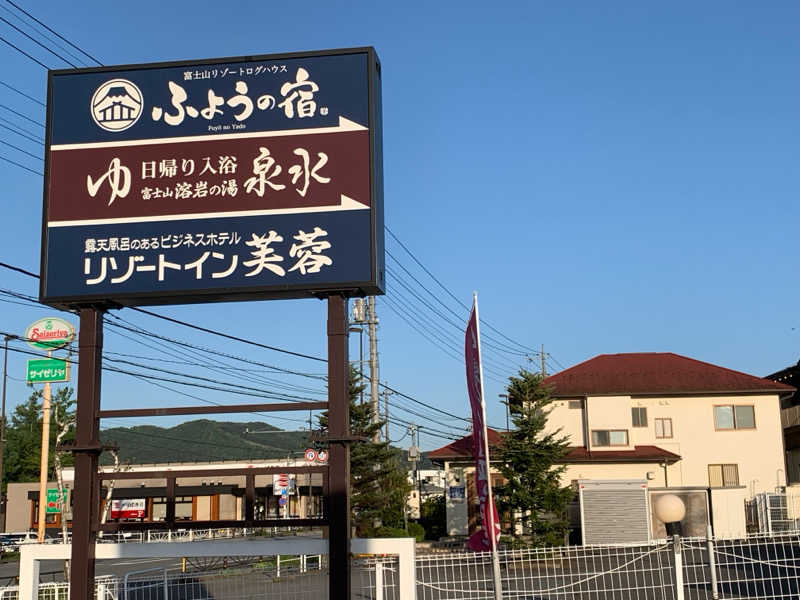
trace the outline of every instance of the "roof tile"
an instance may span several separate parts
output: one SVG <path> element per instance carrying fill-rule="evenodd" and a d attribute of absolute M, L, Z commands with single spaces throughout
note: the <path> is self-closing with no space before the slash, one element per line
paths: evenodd
<path fill-rule="evenodd" d="M 579 462 L 621 462 L 625 461 L 644 462 L 666 461 L 673 462 L 680 460 L 680 456 L 656 446 L 635 446 L 633 450 L 598 450 L 591 452 L 583 447 L 571 447 L 564 461 L 568 463 Z M 440 448 L 426 453 L 427 458 L 435 461 L 468 460 L 473 459 L 473 436 L 470 434 Z M 490 455 L 499 448 L 502 444 L 504 434 L 488 427 L 487 436 L 490 447 Z"/>
<path fill-rule="evenodd" d="M 716 393 L 792 393 L 794 387 L 671 353 L 626 353 L 622 354 L 603 354 L 546 378 L 545 383 L 551 385 L 554 397 L 565 397 L 605 395 L 695 394 Z"/>

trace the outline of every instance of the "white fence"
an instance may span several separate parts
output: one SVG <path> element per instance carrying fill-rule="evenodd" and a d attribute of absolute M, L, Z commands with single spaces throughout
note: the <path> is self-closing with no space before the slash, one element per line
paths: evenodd
<path fill-rule="evenodd" d="M 688 600 L 725 598 L 780 599 L 800 599 L 800 531 L 779 534 L 755 536 L 737 540 L 717 540 L 701 538 L 681 538 L 676 546 L 672 539 L 636 546 L 598 546 L 551 548 L 500 552 L 502 597 L 510 599 L 610 600 Z M 448 600 L 452 599 L 495 600 L 491 562 L 488 554 L 463 553 L 459 554 L 422 556 L 417 558 L 417 598 L 421 600 Z"/>
<path fill-rule="evenodd" d="M 96 560 L 119 559 L 133 560 L 194 557 L 186 562 L 186 573 L 160 569 L 130 574 L 121 581 L 106 580 L 94 587 L 97 600 L 208 600 L 213 599 L 248 600 L 252 598 L 296 599 L 307 598 L 318 600 L 328 599 L 327 539 L 297 537 L 293 538 L 230 541 L 225 540 L 144 544 L 119 543 L 99 544 L 95 547 Z M 398 539 L 351 539 L 351 551 L 359 557 L 351 561 L 353 586 L 361 598 L 394 599 L 414 597 L 415 544 L 412 538 Z M 39 566 L 42 561 L 68 559 L 72 546 L 63 544 L 35 544 L 21 547 L 19 587 L 0 591 L 0 600 L 18 598 L 34 600 L 38 588 L 40 600 L 60 600 L 69 596 L 68 584 L 46 586 L 39 583 Z M 248 566 L 208 570 L 209 562 L 216 559 L 231 564 L 249 562 Z M 41 595 L 52 588 L 55 595 L 45 598 Z"/>
<path fill-rule="evenodd" d="M 664 540 L 645 545 L 570 547 L 500 551 L 502 598 L 518 600 L 685 600 L 745 598 L 769 600 L 800 599 L 800 532 L 794 531 L 730 540 L 691 538 Z M 164 570 L 130 573 L 124 578 L 106 578 L 95 583 L 97 600 L 248 600 L 252 598 L 281 600 L 328 599 L 328 564 L 324 553 L 302 557 L 277 554 L 227 568 L 208 568 L 208 563 L 187 564 L 186 572 Z M 352 559 L 353 598 L 380 600 L 495 600 L 491 556 L 486 553 L 447 553 L 414 557 L 413 540 L 399 540 L 405 547 L 392 546 L 397 540 L 359 540 L 353 551 L 370 552 Z M 40 584 L 38 600 L 67 600 L 68 584 Z M 0 589 L 0 600 L 17 600 L 17 588 Z M 198 546 L 234 546 L 231 542 L 192 544 Z M 182 551 L 197 555 L 185 543 Z M 145 550 L 140 544 L 126 546 Z"/>

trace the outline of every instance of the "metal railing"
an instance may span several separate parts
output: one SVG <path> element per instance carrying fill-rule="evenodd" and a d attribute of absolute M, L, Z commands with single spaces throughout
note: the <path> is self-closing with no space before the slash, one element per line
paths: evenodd
<path fill-rule="evenodd" d="M 500 552 L 502 595 L 504 599 L 591 600 L 601 599 L 622 600 L 699 600 L 723 598 L 749 598 L 763 600 L 800 599 L 800 531 L 752 535 L 743 539 L 677 538 L 639 545 L 610 545 L 507 550 Z M 98 578 L 95 588 L 97 600 L 186 600 L 271 598 L 277 600 L 328 599 L 328 565 L 325 555 L 254 557 L 250 564 L 224 568 L 187 567 L 184 571 L 163 569 L 129 573 L 123 578 Z M 420 600 L 443 600 L 450 599 L 493 600 L 495 596 L 490 553 L 453 552 L 416 557 L 416 597 Z M 380 600 L 413 600 L 414 594 L 400 593 L 398 555 L 373 555 L 352 559 L 353 597 Z M 40 584 L 38 600 L 66 600 L 70 589 L 67 583 Z M 0 600 L 17 600 L 17 588 L 0 588 Z"/>
<path fill-rule="evenodd" d="M 510 599 L 534 598 L 542 600 L 648 599 L 665 600 L 740 598 L 779 600 L 800 598 L 800 531 L 754 536 L 743 539 L 683 538 L 664 540 L 645 545 L 567 547 L 506 551 L 500 551 L 502 597 Z M 417 556 L 417 598 L 421 600 L 440 600 L 452 598 L 468 598 L 474 600 L 493 600 L 495 596 L 490 555 L 486 553 L 456 553 L 448 555 Z"/>

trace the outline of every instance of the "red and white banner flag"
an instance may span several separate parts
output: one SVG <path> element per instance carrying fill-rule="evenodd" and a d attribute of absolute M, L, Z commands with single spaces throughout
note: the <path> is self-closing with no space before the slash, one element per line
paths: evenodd
<path fill-rule="evenodd" d="M 493 501 L 489 473 L 489 461 L 482 379 L 477 301 L 475 296 L 472 311 L 467 326 L 465 340 L 465 352 L 467 385 L 473 420 L 473 444 L 476 466 L 475 483 L 480 505 L 483 528 L 470 537 L 468 543 L 469 548 L 478 551 L 487 551 L 495 549 L 500 536 L 500 525 L 498 513 Z M 494 533 L 493 540 L 487 533 L 493 529 Z"/>

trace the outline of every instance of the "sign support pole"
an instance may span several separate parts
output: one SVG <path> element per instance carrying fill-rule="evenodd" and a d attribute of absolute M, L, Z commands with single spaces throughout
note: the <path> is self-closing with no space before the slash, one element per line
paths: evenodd
<path fill-rule="evenodd" d="M 328 519 L 329 525 L 329 598 L 350 598 L 351 590 L 350 547 L 351 525 L 350 496 L 350 451 L 348 439 L 350 435 L 349 410 L 348 333 L 347 301 L 342 295 L 328 296 L 328 320 L 327 325 L 328 347 L 328 393 L 329 473 Z"/>
<path fill-rule="evenodd" d="M 70 600 L 92 600 L 94 596 L 95 554 L 95 542 L 98 525 L 99 493 L 98 461 L 101 448 L 99 433 L 99 424 L 103 331 L 103 311 L 92 307 L 81 307 L 80 314 L 78 384 L 78 396 L 75 443 L 73 450 L 75 469 L 75 482 L 73 492 L 73 518 L 70 581 Z"/>
<path fill-rule="evenodd" d="M 39 543 L 44 543 L 46 524 L 47 486 L 48 480 L 49 442 L 51 407 L 51 385 L 48 380 L 44 385 L 42 411 L 42 425 L 41 450 L 39 499 L 37 531 Z M 47 350 L 47 358 L 50 359 L 52 355 L 52 350 Z"/>

